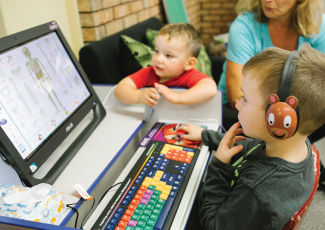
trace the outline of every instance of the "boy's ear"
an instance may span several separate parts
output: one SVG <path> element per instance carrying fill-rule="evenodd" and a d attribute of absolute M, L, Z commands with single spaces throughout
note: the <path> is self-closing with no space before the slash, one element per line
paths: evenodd
<path fill-rule="evenodd" d="M 193 69 L 195 66 L 197 62 L 197 59 L 194 57 L 190 57 L 187 64 L 184 69 L 187 71 Z"/>

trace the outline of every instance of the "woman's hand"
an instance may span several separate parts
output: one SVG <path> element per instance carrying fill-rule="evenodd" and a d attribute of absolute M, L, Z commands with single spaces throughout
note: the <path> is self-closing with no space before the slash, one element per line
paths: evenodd
<path fill-rule="evenodd" d="M 193 124 L 187 124 L 189 123 L 182 125 L 177 128 L 177 130 L 182 130 L 188 133 L 188 134 L 181 135 L 181 138 L 186 140 L 197 141 L 202 141 L 201 134 L 204 129 L 198 126 Z"/>
<path fill-rule="evenodd" d="M 238 141 L 242 140 L 246 140 L 246 137 L 240 136 L 236 136 L 243 133 L 243 129 L 239 129 L 240 125 L 240 122 L 237 122 L 229 129 L 221 141 L 215 155 L 219 160 L 226 164 L 229 164 L 233 156 L 238 153 L 243 149 L 243 145 L 238 145 L 234 147 L 234 144 Z"/>
<path fill-rule="evenodd" d="M 139 103 L 146 104 L 152 107 L 153 106 L 157 104 L 157 101 L 154 101 L 159 99 L 159 96 L 157 94 L 157 89 L 153 88 L 149 88 L 144 90 L 139 94 Z"/>

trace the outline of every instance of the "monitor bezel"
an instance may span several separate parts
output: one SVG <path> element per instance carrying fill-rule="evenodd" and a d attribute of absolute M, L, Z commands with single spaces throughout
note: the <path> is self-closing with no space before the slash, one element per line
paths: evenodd
<path fill-rule="evenodd" d="M 60 40 L 71 60 L 89 91 L 90 95 L 53 133 L 49 139 L 41 145 L 38 149 L 28 160 L 24 160 L 7 136 L 2 128 L 0 130 L 0 152 L 6 163 L 10 164 L 15 170 L 23 183 L 27 186 L 33 186 L 40 183 L 46 183 L 53 184 L 56 179 L 69 162 L 80 148 L 84 142 L 89 136 L 95 128 L 105 116 L 106 112 L 90 82 L 56 22 L 52 21 L 26 30 L 21 32 L 0 38 L 0 54 L 14 47 L 30 41 L 47 34 L 51 32 L 55 32 Z M 59 146 L 77 126 L 81 121 L 92 109 L 94 113 L 93 120 L 75 140 L 53 167 L 43 179 L 38 179 L 33 176 L 37 171 Z M 36 171 L 32 171 L 30 167 L 34 163 L 37 167 Z"/>

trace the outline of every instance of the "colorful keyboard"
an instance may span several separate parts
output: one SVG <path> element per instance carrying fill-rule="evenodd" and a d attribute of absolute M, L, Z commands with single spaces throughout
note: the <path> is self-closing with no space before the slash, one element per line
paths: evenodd
<path fill-rule="evenodd" d="M 200 151 L 196 149 L 169 144 L 163 142 L 151 141 L 139 159 L 131 170 L 91 229 L 102 230 L 163 230 L 170 229 L 174 217 L 185 190 Z"/>

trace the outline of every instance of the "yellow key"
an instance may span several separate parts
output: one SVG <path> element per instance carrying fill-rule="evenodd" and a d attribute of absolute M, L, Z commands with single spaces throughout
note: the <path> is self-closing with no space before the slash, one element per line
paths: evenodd
<path fill-rule="evenodd" d="M 164 148 L 166 147 L 170 148 L 172 146 L 170 144 L 166 144 L 165 143 Z"/>
<path fill-rule="evenodd" d="M 165 146 L 162 150 L 166 151 L 167 149 L 167 152 L 170 148 L 171 147 L 167 147 Z"/>
<path fill-rule="evenodd" d="M 159 186 L 159 185 L 154 189 L 156 190 L 163 191 L 164 189 L 164 187 L 163 186 Z"/>
<path fill-rule="evenodd" d="M 156 181 L 152 180 L 150 183 L 151 185 L 156 186 L 158 185 L 158 181 Z"/>
<path fill-rule="evenodd" d="M 193 156 L 192 157 L 194 156 L 194 152 L 187 152 L 188 157 L 189 156 Z"/>
<path fill-rule="evenodd" d="M 163 194 L 162 193 L 159 197 L 160 199 L 167 200 L 168 196 L 169 195 Z"/>
<path fill-rule="evenodd" d="M 161 178 L 164 173 L 163 171 L 159 170 L 158 169 L 155 175 L 156 177 L 160 177 Z"/>
<path fill-rule="evenodd" d="M 177 150 L 181 150 L 182 152 L 183 148 L 184 147 L 177 146 L 176 148 Z"/>
<path fill-rule="evenodd" d="M 168 196 L 170 192 L 169 190 L 163 189 L 162 192 L 162 194 L 164 194 Z"/>
<path fill-rule="evenodd" d="M 150 183 L 149 181 L 143 181 L 142 185 L 148 187 L 149 187 Z"/>
<path fill-rule="evenodd" d="M 150 177 L 145 177 L 144 181 L 146 181 L 151 182 L 152 180 L 152 178 Z"/>
<path fill-rule="evenodd" d="M 166 186 L 165 184 L 164 189 L 167 190 L 171 191 L 172 187 L 173 186 L 167 185 Z"/>
<path fill-rule="evenodd" d="M 166 182 L 160 181 L 158 182 L 158 186 L 160 186 L 164 187 L 166 184 Z"/>
<path fill-rule="evenodd" d="M 159 182 L 160 181 L 160 177 L 156 176 L 154 176 L 152 180 L 155 181 Z"/>
<path fill-rule="evenodd" d="M 166 155 L 168 152 L 168 150 L 163 150 L 159 153 Z"/>

